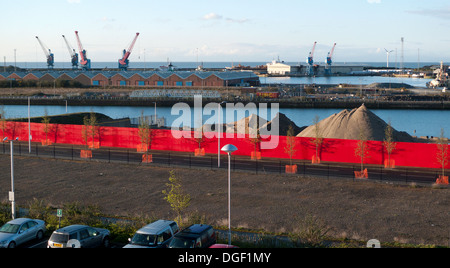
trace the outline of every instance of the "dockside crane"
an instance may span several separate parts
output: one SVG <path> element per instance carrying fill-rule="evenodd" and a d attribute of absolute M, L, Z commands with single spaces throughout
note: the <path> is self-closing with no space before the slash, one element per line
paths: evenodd
<path fill-rule="evenodd" d="M 48 69 L 53 69 L 54 65 L 54 55 L 48 47 L 40 40 L 38 36 L 36 36 L 36 38 L 38 41 L 45 54 L 47 59 L 47 63 Z"/>
<path fill-rule="evenodd" d="M 312 50 L 309 54 L 309 56 L 307 61 L 308 67 L 307 65 L 306 75 L 309 76 L 314 76 L 314 55 L 315 49 L 317 42 L 315 42 L 313 46 Z"/>
<path fill-rule="evenodd" d="M 71 57 L 72 69 L 78 69 L 78 53 L 77 55 L 75 48 L 74 50 L 68 42 L 64 35 L 62 35 L 63 38 L 66 44 L 68 50 Z"/>
<path fill-rule="evenodd" d="M 325 75 L 329 76 L 333 73 L 331 71 L 332 59 L 336 45 L 336 43 L 335 42 L 331 50 L 328 54 L 326 62 L 325 73 Z"/>
<path fill-rule="evenodd" d="M 131 53 L 139 35 L 139 33 L 136 33 L 136 35 L 129 47 L 128 50 L 123 49 L 123 56 L 118 62 L 119 69 L 127 71 L 129 64 L 129 59 L 128 59 L 131 54 Z"/>
<path fill-rule="evenodd" d="M 81 66 L 83 70 L 90 70 L 91 66 L 91 62 L 90 59 L 87 58 L 87 53 L 85 49 L 83 47 L 78 34 L 78 31 L 75 31 L 75 33 L 77 40 L 79 49 L 80 57 L 81 57 L 80 62 Z"/>

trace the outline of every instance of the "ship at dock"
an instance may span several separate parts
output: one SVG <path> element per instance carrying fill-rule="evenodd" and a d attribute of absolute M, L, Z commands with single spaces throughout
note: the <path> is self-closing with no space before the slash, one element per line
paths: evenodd
<path fill-rule="evenodd" d="M 428 88 L 443 88 L 443 90 L 445 90 L 449 87 L 450 83 L 449 76 L 449 72 L 450 68 L 449 67 L 445 68 L 443 62 L 441 62 L 441 64 L 440 69 L 438 69 L 436 74 L 436 78 L 429 82 L 427 85 Z"/>

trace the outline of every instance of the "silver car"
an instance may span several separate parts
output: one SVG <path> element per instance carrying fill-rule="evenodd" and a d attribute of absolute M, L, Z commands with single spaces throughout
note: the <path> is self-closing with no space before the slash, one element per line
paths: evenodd
<path fill-rule="evenodd" d="M 123 247 L 126 248 L 167 248 L 174 235 L 179 231 L 179 227 L 175 221 L 165 220 L 158 220 L 141 228 L 134 234 L 133 238 L 129 238 L 129 244 Z"/>
<path fill-rule="evenodd" d="M 47 248 L 83 248 L 110 247 L 110 231 L 106 229 L 98 228 L 82 225 L 71 225 L 66 227 L 61 228 L 53 232 L 48 242 Z"/>
<path fill-rule="evenodd" d="M 0 228 L 0 248 L 13 248 L 19 245 L 34 239 L 42 239 L 44 234 L 46 230 L 44 221 L 36 219 L 23 218 L 19 218 L 8 222 Z"/>

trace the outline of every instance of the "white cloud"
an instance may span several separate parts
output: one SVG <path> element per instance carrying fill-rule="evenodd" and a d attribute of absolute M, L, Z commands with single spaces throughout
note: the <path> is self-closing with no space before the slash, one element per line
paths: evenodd
<path fill-rule="evenodd" d="M 368 0 L 366 1 L 370 4 L 380 4 L 381 2 L 381 0 Z"/>
<path fill-rule="evenodd" d="M 207 14 L 204 16 L 203 17 L 204 20 L 219 20 L 223 18 L 222 16 L 215 13 L 210 13 L 208 14 Z"/>
<path fill-rule="evenodd" d="M 103 17 L 100 19 L 104 22 L 113 22 L 116 20 L 113 18 Z"/>
<path fill-rule="evenodd" d="M 245 19 L 244 17 L 244 19 L 240 19 L 226 18 L 227 23 L 228 22 L 235 23 L 245 23 L 249 21 L 249 19 Z"/>
<path fill-rule="evenodd" d="M 442 19 L 449 20 L 450 18 L 450 7 L 442 7 L 444 8 L 436 9 L 426 9 L 420 10 L 406 11 L 407 13 L 420 15 L 432 17 Z"/>
<path fill-rule="evenodd" d="M 206 14 L 202 19 L 205 20 L 225 20 L 226 22 L 233 23 L 238 23 L 240 24 L 245 23 L 249 21 L 249 19 L 245 18 L 241 19 L 227 18 L 229 17 L 225 18 L 223 16 L 213 12 L 213 13 Z"/>

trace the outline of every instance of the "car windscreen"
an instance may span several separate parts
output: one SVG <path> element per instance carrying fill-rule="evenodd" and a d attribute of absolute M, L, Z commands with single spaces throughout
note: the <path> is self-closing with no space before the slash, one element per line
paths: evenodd
<path fill-rule="evenodd" d="M 16 224 L 10 224 L 8 223 L 4 225 L 0 228 L 0 232 L 7 233 L 17 233 L 18 229 L 19 229 L 20 225 Z"/>
<path fill-rule="evenodd" d="M 157 236 L 155 235 L 144 234 L 136 233 L 133 237 L 131 241 L 131 243 L 135 245 L 150 246 L 154 246 L 156 243 Z"/>
<path fill-rule="evenodd" d="M 56 233 L 54 232 L 51 236 L 49 240 L 53 242 L 60 243 L 67 243 L 69 240 L 69 235 L 64 233 Z"/>
<path fill-rule="evenodd" d="M 171 242 L 170 245 L 171 248 L 193 248 L 195 241 L 195 240 L 188 238 L 178 237 L 174 237 Z"/>

